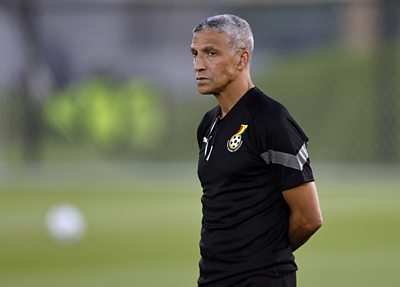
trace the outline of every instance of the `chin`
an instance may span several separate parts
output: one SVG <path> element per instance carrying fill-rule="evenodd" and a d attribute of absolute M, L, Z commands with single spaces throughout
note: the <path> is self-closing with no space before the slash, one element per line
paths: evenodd
<path fill-rule="evenodd" d="M 203 89 L 199 87 L 198 90 L 199 93 L 203 95 L 208 95 L 213 94 L 213 91 L 210 89 L 204 89 L 203 87 Z"/>
<path fill-rule="evenodd" d="M 217 88 L 210 85 L 198 85 L 197 88 L 198 92 L 203 95 L 213 95 L 217 93 Z"/>
<path fill-rule="evenodd" d="M 202 95 L 209 95 L 214 94 L 212 92 L 208 92 L 200 91 L 198 92 Z"/>

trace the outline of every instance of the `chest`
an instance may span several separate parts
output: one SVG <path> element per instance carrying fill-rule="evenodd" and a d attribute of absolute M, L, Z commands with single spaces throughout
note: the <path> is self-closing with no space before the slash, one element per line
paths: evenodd
<path fill-rule="evenodd" d="M 217 120 L 211 124 L 205 131 L 199 153 L 198 170 L 198 175 L 203 187 L 209 185 L 215 186 L 224 182 L 245 182 L 265 171 L 265 166 L 256 148 L 255 130 L 248 119 L 244 118 L 238 118 L 240 119 L 227 121 L 223 120 Z"/>

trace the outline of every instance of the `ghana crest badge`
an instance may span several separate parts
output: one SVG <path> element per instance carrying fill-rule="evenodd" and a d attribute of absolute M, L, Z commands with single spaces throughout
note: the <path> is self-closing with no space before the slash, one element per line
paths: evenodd
<path fill-rule="evenodd" d="M 247 129 L 248 125 L 246 125 L 242 124 L 238 132 L 233 135 L 227 142 L 227 147 L 228 151 L 233 152 L 237 151 L 241 146 L 243 142 L 242 139 L 242 135 L 245 131 Z"/>

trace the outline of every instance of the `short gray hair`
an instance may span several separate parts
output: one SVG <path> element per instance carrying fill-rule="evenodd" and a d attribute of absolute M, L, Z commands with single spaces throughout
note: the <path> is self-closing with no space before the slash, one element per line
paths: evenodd
<path fill-rule="evenodd" d="M 254 48 L 254 40 L 252 32 L 250 26 L 247 21 L 237 16 L 229 14 L 223 14 L 210 17 L 204 19 L 193 29 L 193 33 L 195 33 L 207 29 L 214 29 L 221 33 L 225 33 L 229 38 L 233 49 L 245 49 L 252 55 Z"/>

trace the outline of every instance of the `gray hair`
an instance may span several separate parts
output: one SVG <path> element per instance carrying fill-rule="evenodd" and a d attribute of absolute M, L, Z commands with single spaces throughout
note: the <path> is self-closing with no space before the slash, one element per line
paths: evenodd
<path fill-rule="evenodd" d="M 204 19 L 194 28 L 193 33 L 201 31 L 205 29 L 214 29 L 221 33 L 225 33 L 229 38 L 233 49 L 245 49 L 252 55 L 254 48 L 254 40 L 252 32 L 250 26 L 247 21 L 237 16 L 229 14 L 223 14 L 214 16 Z"/>

